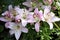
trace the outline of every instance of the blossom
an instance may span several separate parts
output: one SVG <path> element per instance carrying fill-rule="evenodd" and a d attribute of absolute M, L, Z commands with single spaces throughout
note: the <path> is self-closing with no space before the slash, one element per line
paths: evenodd
<path fill-rule="evenodd" d="M 43 14 L 42 10 L 38 11 L 38 8 L 35 8 L 34 13 L 34 20 L 36 21 L 35 26 L 36 33 L 37 32 L 39 32 L 40 25 L 40 21 L 43 20 L 44 20 L 43 15 Z"/>
<path fill-rule="evenodd" d="M 12 21 L 13 19 L 13 15 L 9 13 L 11 12 L 8 11 L 6 11 L 3 13 L 2 14 L 3 17 L 0 17 L 0 20 L 6 22 Z"/>
<path fill-rule="evenodd" d="M 58 21 L 60 21 L 60 18 L 59 18 L 56 16 L 55 15 L 53 12 L 50 12 L 50 8 L 47 6 L 44 10 L 44 19 L 46 23 L 47 21 L 48 25 L 49 23 L 50 29 L 53 29 L 53 22 Z"/>
<path fill-rule="evenodd" d="M 33 15 L 33 12 L 29 12 L 29 11 L 25 9 L 21 9 L 17 7 L 15 10 L 17 10 L 15 11 L 19 13 L 20 14 L 16 16 L 15 19 L 16 20 L 20 20 L 23 26 L 26 26 L 28 22 L 29 23 L 34 22 L 34 19 L 32 22 L 31 18 L 32 20 L 31 16 Z"/>
<path fill-rule="evenodd" d="M 9 33 L 12 35 L 15 34 L 15 36 L 16 40 L 18 40 L 22 32 L 27 33 L 28 31 L 28 30 L 24 25 L 23 27 L 21 23 L 9 22 L 7 22 L 5 25 L 5 27 L 10 29 Z"/>
<path fill-rule="evenodd" d="M 8 8 L 8 10 L 3 13 L 2 14 L 3 17 L 0 17 L 0 20 L 6 22 L 13 21 L 18 14 L 19 16 L 19 12 L 17 12 L 19 7 L 17 6 L 16 5 L 13 9 L 12 5 L 9 5 Z M 20 9 L 19 8 L 19 10 L 20 10 Z M 21 12 L 20 11 L 20 13 L 21 13 Z"/>
<path fill-rule="evenodd" d="M 17 14 L 15 10 L 12 6 L 13 5 L 9 5 L 8 8 L 8 10 L 3 13 L 2 14 L 3 17 L 0 17 L 1 22 L 2 21 L 7 22 L 14 20 L 14 18 Z"/>
<path fill-rule="evenodd" d="M 22 4 L 28 7 L 29 7 L 29 11 L 31 11 L 35 8 L 39 7 L 43 4 L 37 1 L 39 0 L 32 1 L 34 0 L 28 0 Z"/>

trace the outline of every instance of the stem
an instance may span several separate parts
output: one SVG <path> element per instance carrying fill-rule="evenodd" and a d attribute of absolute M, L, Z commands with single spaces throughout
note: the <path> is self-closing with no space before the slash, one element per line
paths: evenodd
<path fill-rule="evenodd" d="M 36 34 L 39 35 L 39 32 Z"/>
<path fill-rule="evenodd" d="M 58 29 L 59 30 L 60 30 L 59 26 L 55 23 L 54 24 Z"/>

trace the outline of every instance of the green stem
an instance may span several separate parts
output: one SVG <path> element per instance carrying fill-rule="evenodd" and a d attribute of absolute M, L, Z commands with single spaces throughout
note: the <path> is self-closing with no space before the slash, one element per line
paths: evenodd
<path fill-rule="evenodd" d="M 39 35 L 39 32 L 37 32 L 37 35 Z"/>
<path fill-rule="evenodd" d="M 54 24 L 58 29 L 59 30 L 60 30 L 59 26 L 55 23 Z"/>

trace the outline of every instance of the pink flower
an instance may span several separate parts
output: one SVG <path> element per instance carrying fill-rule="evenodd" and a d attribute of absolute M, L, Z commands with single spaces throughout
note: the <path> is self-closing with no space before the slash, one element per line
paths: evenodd
<path fill-rule="evenodd" d="M 39 32 L 40 25 L 40 21 L 43 20 L 44 20 L 43 13 L 41 9 L 39 12 L 38 8 L 35 8 L 34 13 L 34 20 L 36 21 L 35 26 L 36 33 L 37 32 Z"/>
<path fill-rule="evenodd" d="M 12 35 L 15 34 L 15 36 L 16 40 L 18 40 L 20 37 L 22 32 L 27 33 L 28 31 L 29 30 L 25 27 L 21 25 L 23 24 L 19 23 L 11 22 L 7 22 L 5 25 L 5 27 L 10 29 L 9 33 Z"/>
<path fill-rule="evenodd" d="M 45 23 L 46 21 L 49 25 L 51 30 L 52 28 L 53 30 L 53 22 L 60 21 L 60 18 L 56 17 L 54 13 L 49 11 L 51 10 L 50 9 L 48 5 L 44 10 L 44 15 Z"/>
<path fill-rule="evenodd" d="M 0 20 L 5 22 L 13 21 L 17 15 L 19 15 L 19 12 L 20 10 L 18 6 L 16 6 L 13 8 L 12 5 L 10 5 L 8 6 L 8 11 L 6 11 L 4 13 L 2 13 L 2 15 L 3 17 L 0 17 Z M 21 13 L 22 11 L 20 12 Z M 18 10 L 19 9 L 19 11 Z M 17 12 L 18 11 L 18 12 Z"/>
<path fill-rule="evenodd" d="M 0 20 L 5 22 L 12 21 L 14 19 L 12 14 L 8 11 L 4 11 L 6 12 L 2 13 L 2 16 L 4 17 L 0 17 Z"/>
<path fill-rule="evenodd" d="M 16 16 L 15 19 L 17 21 L 21 21 L 22 25 L 25 26 L 28 24 L 26 23 L 30 23 L 35 21 L 33 20 L 32 22 L 31 18 L 32 19 L 30 15 L 34 14 L 32 13 L 34 12 L 29 12 L 29 11 L 25 9 L 21 9 L 19 7 L 15 8 L 16 12 L 20 14 Z"/>

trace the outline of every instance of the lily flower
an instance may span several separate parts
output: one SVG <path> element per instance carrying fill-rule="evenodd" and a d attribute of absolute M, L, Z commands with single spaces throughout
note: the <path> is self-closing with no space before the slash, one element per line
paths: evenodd
<path fill-rule="evenodd" d="M 4 11 L 6 12 L 2 13 L 2 16 L 4 17 L 0 17 L 0 20 L 6 22 L 12 21 L 14 19 L 12 14 L 8 11 Z"/>
<path fill-rule="evenodd" d="M 29 12 L 29 11 L 25 9 L 21 9 L 18 7 L 15 9 L 17 13 L 18 13 L 20 14 L 15 17 L 15 20 L 20 21 L 21 21 L 22 25 L 25 26 L 28 24 L 26 23 L 30 23 L 35 21 L 33 20 L 34 21 L 30 20 L 33 18 L 30 17 L 33 15 L 33 12 Z M 30 16 L 30 15 L 31 15 L 31 16 Z"/>
<path fill-rule="evenodd" d="M 43 15 L 43 13 L 41 9 L 39 12 L 37 7 L 34 11 L 34 18 L 36 22 L 35 24 L 35 28 L 36 32 L 39 32 L 40 25 L 40 21 L 43 20 L 44 20 Z"/>
<path fill-rule="evenodd" d="M 6 22 L 8 22 L 14 20 L 14 17 L 19 13 L 16 13 L 15 9 L 11 6 L 13 5 L 9 5 L 8 7 L 8 11 L 6 11 L 3 13 L 2 14 L 3 17 L 0 17 L 0 20 Z"/>
<path fill-rule="evenodd" d="M 60 18 L 59 18 L 56 16 L 55 15 L 53 12 L 50 12 L 50 8 L 48 7 L 47 6 L 44 10 L 44 19 L 49 25 L 51 30 L 52 28 L 53 30 L 53 22 L 60 21 Z"/>
<path fill-rule="evenodd" d="M 39 7 L 43 4 L 37 1 L 39 0 L 28 0 L 22 4 L 28 7 L 29 7 L 29 11 L 32 11 L 34 8 Z"/>
<path fill-rule="evenodd" d="M 25 27 L 21 25 L 23 24 L 19 23 L 11 22 L 7 22 L 5 25 L 5 27 L 10 29 L 9 33 L 12 35 L 15 34 L 15 36 L 16 40 L 19 40 L 20 37 L 22 32 L 27 33 L 28 31 L 29 30 Z"/>
<path fill-rule="evenodd" d="M 6 11 L 3 13 L 2 14 L 3 17 L 0 17 L 0 20 L 6 22 L 8 22 L 14 20 L 17 15 L 19 15 L 19 12 L 16 11 L 16 8 L 18 11 L 17 7 L 18 9 L 18 6 L 15 6 L 13 9 L 12 5 L 9 5 L 8 7 L 8 11 Z M 22 12 L 21 10 L 20 14 Z M 20 10 L 20 9 L 19 8 L 19 10 Z"/>

